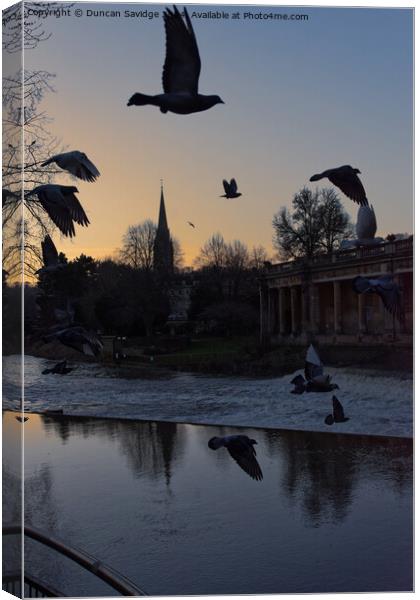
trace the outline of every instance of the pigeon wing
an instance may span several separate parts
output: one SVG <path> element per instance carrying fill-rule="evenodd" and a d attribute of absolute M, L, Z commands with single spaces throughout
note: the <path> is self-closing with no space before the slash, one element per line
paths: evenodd
<path fill-rule="evenodd" d="M 163 14 L 166 37 L 166 56 L 163 71 L 162 81 L 163 87 L 165 93 L 181 93 L 194 95 L 198 93 L 198 84 L 201 67 L 199 52 L 193 28 L 186 8 L 184 9 L 185 23 L 182 16 L 175 5 L 172 12 L 168 7 Z"/>
<path fill-rule="evenodd" d="M 256 453 L 253 446 L 240 440 L 232 440 L 227 447 L 228 451 L 232 458 L 236 461 L 240 468 L 246 472 L 252 479 L 259 481 L 263 479 L 263 475 L 259 464 L 256 458 Z"/>
<path fill-rule="evenodd" d="M 81 169 L 81 174 L 79 177 L 84 180 L 91 182 L 95 181 L 98 176 L 99 178 L 100 172 L 96 167 L 89 159 L 86 155 L 83 155 L 80 163 Z"/>
<path fill-rule="evenodd" d="M 223 180 L 223 184 L 224 190 L 226 195 L 229 195 L 231 190 L 229 182 L 225 179 Z"/>
<path fill-rule="evenodd" d="M 323 366 L 318 354 L 312 344 L 311 344 L 307 350 L 305 366 L 305 378 L 309 381 L 314 379 L 319 376 L 323 375 Z"/>
<path fill-rule="evenodd" d="M 64 197 L 59 190 L 50 189 L 46 191 L 42 190 L 37 193 L 39 201 L 51 220 L 65 236 L 72 237 L 75 235 L 73 220 L 70 212 L 68 208 Z"/>
<path fill-rule="evenodd" d="M 232 193 L 234 194 L 236 193 L 238 188 L 236 180 L 233 177 L 230 182 L 230 188 Z"/>
<path fill-rule="evenodd" d="M 345 418 L 344 411 L 342 405 L 338 399 L 334 396 L 332 399 L 333 407 L 333 415 L 334 421 L 338 422 L 342 422 Z"/>
<path fill-rule="evenodd" d="M 54 243 L 49 235 L 46 235 L 44 239 L 41 243 L 42 255 L 44 266 L 54 266 L 58 264 L 58 253 Z"/>
<path fill-rule="evenodd" d="M 397 317 L 399 320 L 403 320 L 403 314 L 401 294 L 399 287 L 396 283 L 385 282 L 381 282 L 375 286 L 375 290 L 380 296 L 385 307 L 392 315 Z"/>
<path fill-rule="evenodd" d="M 69 187 L 69 189 L 63 188 L 63 192 L 65 199 L 67 207 L 71 215 L 72 219 L 80 225 L 86 226 L 90 223 L 84 210 L 82 206 L 73 191 L 75 188 Z"/>
<path fill-rule="evenodd" d="M 368 203 L 363 185 L 356 173 L 346 170 L 341 170 L 340 168 L 335 170 L 331 170 L 328 176 L 329 180 L 341 190 L 345 195 L 358 204 L 367 206 Z"/>

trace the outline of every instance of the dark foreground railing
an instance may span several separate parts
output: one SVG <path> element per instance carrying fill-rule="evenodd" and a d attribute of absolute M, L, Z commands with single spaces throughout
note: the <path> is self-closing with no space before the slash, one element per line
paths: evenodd
<path fill-rule="evenodd" d="M 139 588 L 127 578 L 85 552 L 74 548 L 55 538 L 42 532 L 31 526 L 24 526 L 24 535 L 37 541 L 44 545 L 49 547 L 77 563 L 103 581 L 123 596 L 146 596 L 147 594 Z M 24 580 L 25 594 L 20 593 L 22 585 L 21 576 L 18 574 L 9 574 L 5 573 L 3 576 L 3 589 L 17 596 L 32 597 L 63 597 L 62 593 L 55 590 L 45 583 L 38 580 L 29 574 L 25 572 Z M 22 533 L 22 527 L 19 525 L 11 525 L 3 527 L 3 535 L 18 535 Z"/>

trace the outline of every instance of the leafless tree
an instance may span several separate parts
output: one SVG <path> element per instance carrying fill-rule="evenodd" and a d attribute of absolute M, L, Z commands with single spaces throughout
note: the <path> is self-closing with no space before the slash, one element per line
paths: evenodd
<path fill-rule="evenodd" d="M 195 260 L 196 265 L 201 268 L 206 267 L 210 267 L 214 269 L 221 269 L 226 266 L 227 250 L 227 245 L 222 235 L 218 231 L 208 239 L 200 250 L 199 256 Z"/>
<path fill-rule="evenodd" d="M 3 259 L 10 278 L 19 275 L 21 268 L 21 253 L 24 252 L 24 273 L 30 280 L 39 266 L 40 257 L 39 244 L 44 235 L 51 232 L 52 225 L 41 206 L 36 202 L 27 198 L 27 193 L 38 185 L 50 182 L 52 178 L 60 170 L 55 167 L 41 168 L 40 164 L 50 156 L 62 150 L 58 141 L 48 130 L 50 119 L 39 106 L 46 93 L 53 91 L 52 82 L 54 76 L 46 71 L 21 71 L 12 76 L 5 76 L 3 82 L 3 189 L 7 191 L 2 211 L 3 229 Z M 22 88 L 24 92 L 24 107 L 22 107 Z"/>
<path fill-rule="evenodd" d="M 49 2 L 20 2 L 5 9 L 2 16 L 3 28 L 3 50 L 9 53 L 19 52 L 23 49 L 27 50 L 35 48 L 41 42 L 47 40 L 51 37 L 51 33 L 46 30 L 45 25 L 47 17 L 47 11 L 51 14 L 55 11 L 61 11 L 61 13 L 74 5 L 71 3 Z"/>
<path fill-rule="evenodd" d="M 148 271 L 153 271 L 154 242 L 157 230 L 157 226 L 152 220 L 148 219 L 136 225 L 129 226 L 123 237 L 123 244 L 120 253 L 120 261 L 136 269 L 142 269 Z M 183 264 L 183 253 L 180 242 L 175 238 L 171 238 L 173 248 L 174 266 L 175 269 L 181 269 Z"/>
<path fill-rule="evenodd" d="M 273 243 L 278 252 L 279 257 L 286 260 L 300 258 L 311 259 L 315 256 L 325 251 L 330 252 L 339 246 L 340 241 L 350 236 L 352 230 L 349 216 L 345 211 L 334 190 L 312 191 L 304 187 L 300 192 L 296 193 L 292 202 L 293 210 L 291 214 L 284 206 L 274 217 L 273 222 L 274 232 Z"/>

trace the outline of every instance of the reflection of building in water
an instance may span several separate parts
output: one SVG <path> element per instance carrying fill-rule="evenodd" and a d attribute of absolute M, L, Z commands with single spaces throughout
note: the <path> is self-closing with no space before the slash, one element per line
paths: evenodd
<path fill-rule="evenodd" d="M 59 417 L 43 416 L 42 421 L 46 434 L 51 429 L 57 434 L 64 443 L 73 435 L 80 435 L 84 437 L 95 436 L 104 437 L 113 441 L 117 440 L 122 452 L 127 458 L 128 463 L 135 476 L 145 475 L 153 477 L 165 476 L 166 483 L 169 485 L 172 473 L 172 463 L 175 457 L 182 448 L 184 437 L 176 423 L 168 422 L 139 422 L 114 419 L 97 419 L 85 417 L 73 417 L 65 416 Z"/>
<path fill-rule="evenodd" d="M 309 265 L 301 259 L 267 266 L 262 279 L 260 294 L 260 322 L 262 339 L 286 343 L 305 343 L 314 335 L 319 342 L 341 344 L 358 342 L 365 343 L 385 343 L 395 341 L 412 344 L 413 310 L 413 239 L 409 239 L 388 242 L 375 246 L 336 251 L 331 255 L 322 255 L 314 258 Z M 352 280 L 359 275 L 371 278 L 391 274 L 402 289 L 402 299 L 405 316 L 405 325 L 401 324 L 386 311 L 378 294 L 356 294 L 352 288 Z"/>
<path fill-rule="evenodd" d="M 305 514 L 311 525 L 316 527 L 325 522 L 339 523 L 346 519 L 349 514 L 360 481 L 380 479 L 384 476 L 383 465 L 386 465 L 386 475 L 390 483 L 400 492 L 412 486 L 413 439 L 403 438 L 330 434 L 313 432 L 264 430 L 264 434 L 271 454 L 276 460 L 278 456 L 283 456 L 284 471 L 282 475 L 282 488 L 288 495 L 293 506 L 301 504 Z"/>

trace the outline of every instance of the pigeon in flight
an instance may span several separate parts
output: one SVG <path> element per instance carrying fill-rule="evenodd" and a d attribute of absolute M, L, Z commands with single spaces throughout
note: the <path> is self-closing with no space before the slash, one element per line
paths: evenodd
<path fill-rule="evenodd" d="M 384 275 L 384 276 L 370 279 L 365 277 L 359 276 L 354 279 L 352 283 L 354 291 L 359 294 L 370 292 L 378 294 L 380 296 L 384 306 L 388 312 L 397 317 L 400 321 L 404 321 L 404 313 L 402 305 L 401 289 L 398 284 L 395 283 L 391 275 Z"/>
<path fill-rule="evenodd" d="M 56 374 L 65 375 L 69 373 L 73 370 L 73 368 L 67 367 L 67 360 L 62 360 L 64 361 L 59 362 L 51 368 L 48 368 L 42 371 L 42 374 Z"/>
<path fill-rule="evenodd" d="M 226 180 L 224 178 L 223 182 L 223 186 L 225 191 L 225 194 L 219 197 L 224 197 L 228 199 L 231 199 L 236 198 L 241 196 L 242 194 L 237 191 L 238 188 L 236 180 L 233 177 L 230 182 L 230 183 Z"/>
<path fill-rule="evenodd" d="M 228 435 L 230 436 L 218 437 L 213 437 L 209 440 L 208 445 L 212 450 L 216 450 L 224 446 L 228 451 L 231 457 L 236 461 L 240 468 L 244 470 L 252 479 L 260 481 L 264 478 L 259 464 L 256 458 L 256 453 L 254 446 L 257 442 L 245 435 Z"/>
<path fill-rule="evenodd" d="M 200 56 L 194 31 L 186 7 L 184 11 L 185 21 L 175 5 L 172 10 L 166 7 L 163 15 L 166 37 L 166 56 L 163 71 L 162 81 L 164 93 L 152 96 L 136 92 L 128 101 L 128 106 L 135 105 L 139 106 L 150 105 L 159 107 L 162 113 L 172 112 L 178 114 L 189 114 L 206 110 L 224 101 L 217 95 L 203 95 L 198 93 L 198 85 L 201 67 Z"/>
<path fill-rule="evenodd" d="M 88 356 L 96 357 L 96 356 L 100 355 L 103 349 L 103 344 L 97 335 L 91 332 L 88 332 L 83 326 L 74 326 L 72 327 L 64 328 L 44 336 L 44 341 L 49 342 L 56 339 L 62 343 L 62 344 L 72 348 Z"/>
<path fill-rule="evenodd" d="M 349 420 L 349 418 L 345 417 L 343 407 L 339 400 L 333 395 L 332 401 L 333 409 L 333 413 L 328 415 L 325 419 L 325 424 L 330 425 L 334 423 L 338 423 L 345 422 Z"/>
<path fill-rule="evenodd" d="M 64 264 L 59 261 L 58 252 L 54 243 L 49 235 L 47 234 L 41 244 L 43 264 L 43 267 L 36 272 L 38 274 L 51 273 L 64 266 Z"/>
<path fill-rule="evenodd" d="M 326 177 L 331 183 L 339 188 L 345 195 L 358 204 L 364 206 L 368 206 L 368 202 L 364 188 L 358 176 L 360 174 L 360 170 L 349 165 L 345 165 L 340 167 L 327 170 L 319 174 L 313 175 L 310 179 L 311 182 L 320 180 Z"/>
<path fill-rule="evenodd" d="M 186 222 L 193 228 L 195 228 L 195 226 L 192 222 L 188 221 Z"/>
<path fill-rule="evenodd" d="M 301 394 L 304 392 L 329 392 L 340 387 L 336 384 L 332 383 L 330 375 L 324 375 L 324 368 L 318 354 L 311 343 L 307 351 L 305 362 L 305 379 L 302 375 L 298 375 L 293 378 L 291 382 L 296 387 L 290 392 L 294 394 Z"/>
<path fill-rule="evenodd" d="M 23 423 L 29 420 L 29 417 L 16 416 L 15 418 L 21 423 Z"/>
<path fill-rule="evenodd" d="M 76 150 L 55 155 L 41 164 L 44 167 L 52 163 L 56 163 L 61 168 L 67 171 L 78 178 L 85 181 L 92 182 L 96 180 L 100 173 L 94 164 L 89 159 L 85 153 Z"/>
<path fill-rule="evenodd" d="M 37 200 L 41 205 L 53 222 L 65 236 L 73 237 L 75 235 L 74 222 L 84 226 L 88 225 L 89 221 L 85 212 L 75 194 L 79 190 L 73 186 L 66 186 L 55 184 L 44 184 L 35 188 L 28 193 L 29 200 L 31 200 L 31 196 L 37 196 Z"/>

